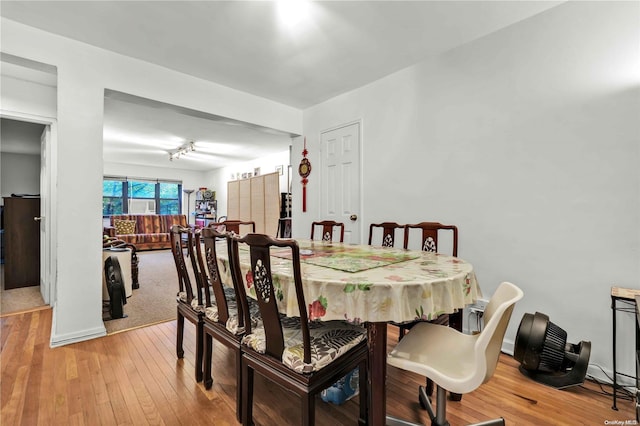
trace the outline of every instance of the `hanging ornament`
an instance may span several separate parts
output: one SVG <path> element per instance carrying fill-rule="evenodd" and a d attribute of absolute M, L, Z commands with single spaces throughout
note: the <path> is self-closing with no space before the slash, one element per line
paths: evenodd
<path fill-rule="evenodd" d="M 308 153 L 306 146 L 306 136 L 304 139 L 304 148 L 302 152 L 303 156 L 298 170 L 299 174 L 302 178 L 301 182 L 302 184 L 302 211 L 306 213 L 306 186 L 308 182 L 308 177 L 311 171 L 311 164 L 306 157 Z"/>

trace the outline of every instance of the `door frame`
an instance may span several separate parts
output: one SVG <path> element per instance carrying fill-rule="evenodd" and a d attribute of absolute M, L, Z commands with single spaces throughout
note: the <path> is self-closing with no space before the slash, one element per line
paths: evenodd
<path fill-rule="evenodd" d="M 57 205 L 56 181 L 57 173 L 56 167 L 57 161 L 57 119 L 55 118 L 0 109 L 0 117 L 19 121 L 42 124 L 49 128 L 49 139 L 45 145 L 47 151 L 44 155 L 46 163 L 44 167 L 46 176 L 40 176 L 40 182 L 47 182 L 46 188 L 40 188 L 41 201 L 42 205 L 41 210 L 44 215 L 44 235 L 41 239 L 42 254 L 40 260 L 41 268 L 40 289 L 44 302 L 53 307 L 56 301 L 57 287 L 57 257 L 54 243 L 56 239 L 57 225 L 56 209 L 53 207 Z M 44 157 L 41 146 L 40 158 Z"/>
<path fill-rule="evenodd" d="M 325 133 L 356 124 L 359 126 L 359 138 L 358 142 L 359 146 L 359 153 L 358 157 L 359 165 L 359 177 L 358 175 L 359 194 L 358 219 L 359 241 L 351 241 L 355 244 L 362 244 L 365 230 L 363 225 L 364 221 L 362 219 L 364 215 L 363 185 L 364 181 L 364 163 L 363 159 L 364 151 L 364 128 L 362 119 L 358 119 L 343 123 L 321 130 L 318 135 L 318 140 L 322 142 L 322 135 Z M 318 214 L 322 211 L 322 192 L 320 189 L 319 193 Z M 322 152 L 320 155 L 320 170 L 324 170 L 323 157 Z M 322 144 L 319 148 L 322 149 Z"/>

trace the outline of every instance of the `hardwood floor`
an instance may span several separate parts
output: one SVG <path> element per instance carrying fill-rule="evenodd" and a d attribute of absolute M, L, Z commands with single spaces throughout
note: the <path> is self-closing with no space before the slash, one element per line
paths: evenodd
<path fill-rule="evenodd" d="M 51 326 L 51 309 L 0 317 L 1 373 L 1 411 L 0 422 L 3 426 L 16 425 L 235 425 L 235 400 L 234 363 L 232 355 L 223 345 L 214 345 L 214 385 L 209 392 L 193 378 L 194 327 L 185 326 L 185 359 L 177 360 L 175 354 L 175 321 L 168 322 L 53 349 L 48 346 Z M 452 426 L 504 416 L 508 425 L 602 425 L 635 420 L 632 401 L 619 400 L 619 412 L 611 410 L 611 398 L 600 394 L 600 389 L 593 383 L 560 391 L 529 381 L 517 371 L 517 361 L 503 354 L 493 379 L 458 402 L 448 402 L 448 415 Z M 254 416 L 257 425 L 298 425 L 299 403 L 286 392 L 265 382 L 257 374 Z M 429 425 L 427 416 L 417 402 L 417 386 L 425 380 L 421 377 L 389 367 L 387 412 L 391 415 Z M 356 425 L 358 397 L 340 406 L 317 402 L 317 424 L 321 426 Z M 390 329 L 389 344 L 396 344 L 397 332 Z"/>

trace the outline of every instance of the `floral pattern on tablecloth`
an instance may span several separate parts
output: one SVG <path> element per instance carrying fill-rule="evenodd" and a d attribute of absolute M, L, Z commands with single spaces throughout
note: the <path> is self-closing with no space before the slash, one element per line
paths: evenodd
<path fill-rule="evenodd" d="M 413 321 L 417 318 L 431 320 L 442 314 L 451 313 L 478 299 L 481 293 L 472 265 L 461 259 L 437 253 L 388 248 L 380 249 L 395 255 L 410 254 L 409 260 L 356 272 L 346 272 L 342 270 L 301 262 L 301 270 L 309 318 L 325 321 L 334 320 L 345 320 L 353 323 L 370 322 L 400 322 Z M 288 316 L 299 316 L 293 281 L 292 261 L 282 257 L 271 256 L 271 266 L 278 289 L 278 301 L 280 312 Z M 227 249 L 218 249 L 223 280 L 230 282 L 228 263 L 226 257 Z M 343 245 L 349 248 L 352 257 L 371 255 L 371 247 L 362 245 Z M 242 275 L 249 278 L 249 254 L 247 250 L 240 250 Z M 318 250 L 318 241 L 298 240 L 301 250 Z M 252 280 L 246 282 L 247 292 L 250 296 L 255 294 Z M 332 243 L 333 246 L 344 246 L 340 243 Z"/>
<path fill-rule="evenodd" d="M 339 270 L 345 272 L 359 272 L 392 264 L 414 259 L 419 257 L 419 253 L 411 251 L 391 251 L 384 247 L 366 246 L 357 246 L 341 244 L 334 244 L 332 241 L 324 241 L 318 242 L 308 241 L 301 253 L 301 263 L 315 265 Z M 272 257 L 277 257 L 287 259 L 291 259 L 291 253 L 289 249 L 272 249 L 271 253 Z"/>

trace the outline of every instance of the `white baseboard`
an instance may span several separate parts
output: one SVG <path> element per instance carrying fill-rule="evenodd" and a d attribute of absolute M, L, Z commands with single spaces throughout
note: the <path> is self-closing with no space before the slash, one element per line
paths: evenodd
<path fill-rule="evenodd" d="M 71 333 L 62 334 L 58 334 L 55 332 L 56 328 L 56 318 L 55 311 L 56 307 L 54 306 L 54 311 L 52 317 L 52 325 L 50 341 L 50 347 L 54 348 L 70 344 L 105 336 L 107 335 L 106 329 L 103 324 L 101 327 L 96 327 L 89 329 L 82 330 Z"/>
<path fill-rule="evenodd" d="M 53 348 L 96 338 L 106 336 L 106 329 L 103 327 L 97 327 L 93 329 L 82 330 L 77 332 L 60 335 L 55 335 L 52 333 L 50 342 L 50 346 Z"/>
<path fill-rule="evenodd" d="M 587 371 L 587 376 L 593 378 L 599 382 L 612 387 L 612 382 L 613 372 L 611 371 L 593 364 L 589 364 Z M 635 389 L 635 384 L 633 379 L 628 377 L 618 375 L 617 382 L 618 385 Z M 514 347 L 515 341 L 504 339 L 502 347 L 502 352 L 507 354 L 513 356 Z"/>

